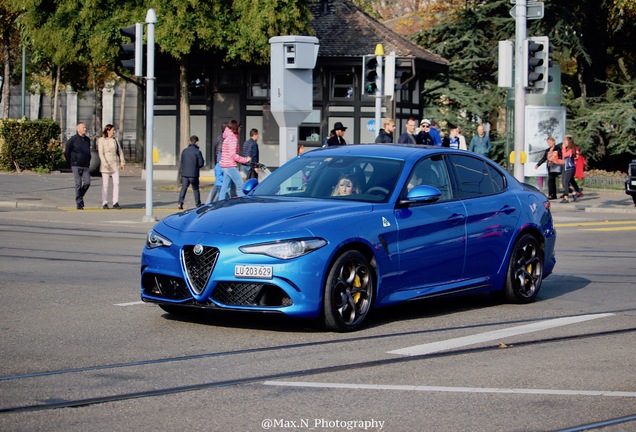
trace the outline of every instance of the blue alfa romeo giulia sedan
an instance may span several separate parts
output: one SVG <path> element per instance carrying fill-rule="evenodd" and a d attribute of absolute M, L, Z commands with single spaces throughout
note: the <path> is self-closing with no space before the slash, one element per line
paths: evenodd
<path fill-rule="evenodd" d="M 532 186 L 523 184 L 490 160 L 465 151 L 437 147 L 370 144 L 342 146 L 313 150 L 289 161 L 258 184 L 256 178 L 245 182 L 246 197 L 228 199 L 169 216 L 158 223 L 148 234 L 141 265 L 141 298 L 172 314 L 186 315 L 196 309 L 220 309 L 285 314 L 292 317 L 317 318 L 328 330 L 353 331 L 363 327 L 373 309 L 411 300 L 462 292 L 494 292 L 507 302 L 528 303 L 536 299 L 543 279 L 551 273 L 555 265 L 556 234 L 547 197 Z"/>

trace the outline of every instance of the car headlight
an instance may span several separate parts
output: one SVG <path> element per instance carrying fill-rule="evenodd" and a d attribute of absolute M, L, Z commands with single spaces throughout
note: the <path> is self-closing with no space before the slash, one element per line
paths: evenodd
<path fill-rule="evenodd" d="M 261 254 L 284 260 L 289 259 L 296 258 L 316 250 L 327 244 L 326 240 L 319 238 L 306 238 L 302 239 L 294 239 L 243 246 L 239 248 L 241 252 L 249 254 Z"/>
<path fill-rule="evenodd" d="M 168 247 L 172 245 L 172 241 L 152 230 L 148 232 L 146 243 L 146 247 L 149 249 L 160 247 Z"/>

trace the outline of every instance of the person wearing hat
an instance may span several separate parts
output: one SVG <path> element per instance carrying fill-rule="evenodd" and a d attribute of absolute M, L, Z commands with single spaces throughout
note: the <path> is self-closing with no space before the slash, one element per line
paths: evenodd
<path fill-rule="evenodd" d="M 340 122 L 335 122 L 334 127 L 335 135 L 327 140 L 327 146 L 346 145 L 346 142 L 343 137 L 345 132 L 347 128 Z"/>
<path fill-rule="evenodd" d="M 431 122 L 427 119 L 423 119 L 420 125 L 420 130 L 416 137 L 417 144 L 430 145 L 434 145 L 434 141 L 430 134 L 431 126 Z"/>

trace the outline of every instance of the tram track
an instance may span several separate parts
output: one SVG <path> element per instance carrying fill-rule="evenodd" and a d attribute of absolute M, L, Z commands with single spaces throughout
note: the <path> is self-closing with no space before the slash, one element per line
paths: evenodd
<path fill-rule="evenodd" d="M 181 393 L 197 391 L 269 381 L 319 375 L 358 369 L 380 367 L 396 364 L 402 364 L 438 358 L 449 358 L 457 356 L 481 353 L 501 349 L 498 344 L 486 346 L 456 349 L 446 351 L 406 357 L 394 357 L 304 369 L 299 369 L 267 374 L 253 375 L 241 378 L 203 382 L 180 386 L 168 386 L 151 390 L 124 392 L 111 395 L 88 398 L 66 399 L 51 397 L 52 402 L 37 404 L 27 404 L 5 407 L 0 407 L 0 415 L 51 410 L 75 407 L 81 407 L 142 398 L 149 398 Z M 627 328 L 531 340 L 519 341 L 508 347 L 510 349 L 518 349 L 541 345 L 551 344 L 631 333 L 636 333 L 636 327 Z M 26 374 L 18 376 L 0 378 L 4 380 L 32 377 L 42 377 L 58 374 L 117 367 L 138 366 L 140 362 L 104 366 L 35 374 Z M 257 352 L 264 350 L 274 350 L 287 349 L 292 346 L 315 346 L 315 343 L 289 345 L 282 347 L 271 347 L 249 350 L 239 350 L 232 352 L 207 354 L 206 357 Z M 199 358 L 204 355 L 182 357 L 175 361 Z M 154 361 L 166 362 L 166 359 L 158 359 Z M 152 364 L 149 360 L 143 364 Z M 354 338 L 360 340 L 365 338 Z"/>

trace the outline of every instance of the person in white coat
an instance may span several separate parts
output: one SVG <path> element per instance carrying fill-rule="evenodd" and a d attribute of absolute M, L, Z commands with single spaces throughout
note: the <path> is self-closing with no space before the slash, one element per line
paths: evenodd
<path fill-rule="evenodd" d="M 102 192 L 101 192 L 103 208 L 108 210 L 108 199 L 109 177 L 112 177 L 113 183 L 113 194 L 112 196 L 113 208 L 120 209 L 119 200 L 119 172 L 125 168 L 125 161 L 122 149 L 118 142 L 114 136 L 115 130 L 113 124 L 107 124 L 104 129 L 101 137 L 97 141 L 97 148 L 100 161 L 100 171 L 102 175 Z"/>

